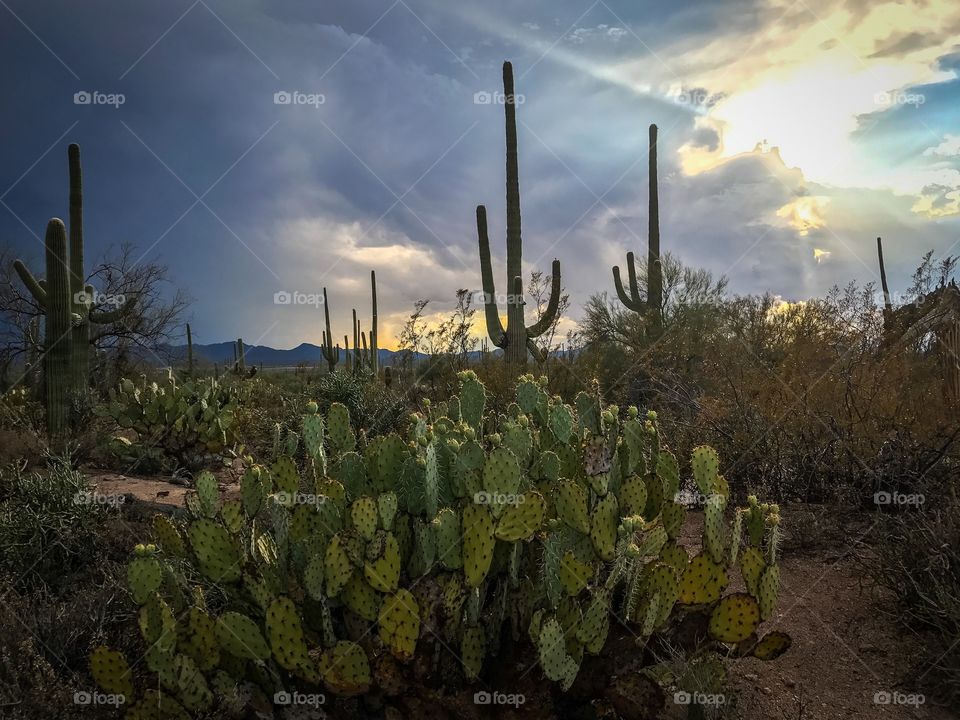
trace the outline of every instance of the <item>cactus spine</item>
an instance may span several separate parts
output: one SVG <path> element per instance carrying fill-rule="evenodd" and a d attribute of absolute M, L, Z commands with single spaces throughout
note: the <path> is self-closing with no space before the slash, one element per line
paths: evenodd
<path fill-rule="evenodd" d="M 659 210 L 657 170 L 657 125 L 651 124 L 649 128 L 649 180 L 648 227 L 647 295 L 646 302 L 641 297 L 638 286 L 633 252 L 627 252 L 628 292 L 624 289 L 618 265 L 613 267 L 614 282 L 617 294 L 621 302 L 629 309 L 638 313 L 647 313 L 654 327 L 659 328 L 662 324 L 662 267 L 660 253 Z"/>
<path fill-rule="evenodd" d="M 560 296 L 560 262 L 554 258 L 552 269 L 552 286 L 547 308 L 540 320 L 530 327 L 525 326 L 523 293 L 521 220 L 516 123 L 516 110 L 512 64 L 505 61 L 503 70 L 506 146 L 507 270 L 507 328 L 503 327 L 500 319 L 491 262 L 485 205 L 479 205 L 476 210 L 482 282 L 485 299 L 485 316 L 488 334 L 493 344 L 504 349 L 505 360 L 508 364 L 525 365 L 529 349 L 538 355 L 532 340 L 548 329 L 556 317 Z"/>
<path fill-rule="evenodd" d="M 69 394 L 84 390 L 90 381 L 90 324 L 111 324 L 121 319 L 131 308 L 135 298 L 118 305 L 110 311 L 94 308 L 94 287 L 86 284 L 84 266 L 82 172 L 79 145 L 71 144 L 68 148 L 69 180 L 69 253 L 66 238 L 66 228 L 61 220 L 54 218 L 48 223 L 45 240 L 46 252 L 46 280 L 38 281 L 20 260 L 15 261 L 14 268 L 27 288 L 46 314 L 44 369 L 45 375 L 48 431 L 54 437 L 67 429 Z"/>
<path fill-rule="evenodd" d="M 330 373 L 334 372 L 336 364 L 339 360 L 339 345 L 334 346 L 330 323 L 329 307 L 326 288 L 323 289 L 325 321 L 325 330 L 322 336 L 322 354 L 328 365 L 328 369 Z"/>

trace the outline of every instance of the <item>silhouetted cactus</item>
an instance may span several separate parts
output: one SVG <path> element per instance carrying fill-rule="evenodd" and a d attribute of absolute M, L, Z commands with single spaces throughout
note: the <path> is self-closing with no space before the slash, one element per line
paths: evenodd
<path fill-rule="evenodd" d="M 191 327 L 188 322 L 186 325 L 187 353 L 187 371 L 188 377 L 193 377 L 194 369 L 194 363 L 193 348 Z"/>
<path fill-rule="evenodd" d="M 135 298 L 119 303 L 111 311 L 94 308 L 95 289 L 85 282 L 84 264 L 82 174 L 79 145 L 71 144 L 68 148 L 69 174 L 69 253 L 67 248 L 66 228 L 61 220 L 54 218 L 48 224 L 46 232 L 46 280 L 37 280 L 20 260 L 15 261 L 14 268 L 27 288 L 46 313 L 44 365 L 48 430 L 51 435 L 57 435 L 67 430 L 71 394 L 84 390 L 89 385 L 91 324 L 111 324 L 121 319 L 131 308 Z"/>
<path fill-rule="evenodd" d="M 649 179 L 647 291 L 646 303 L 640 295 L 633 252 L 627 253 L 627 263 L 629 294 L 624 288 L 618 266 L 614 266 L 613 272 L 615 287 L 620 301 L 629 309 L 635 312 L 648 315 L 654 328 L 662 325 L 662 268 L 660 254 L 659 214 L 658 197 L 657 160 L 657 125 L 651 124 L 649 128 Z"/>
<path fill-rule="evenodd" d="M 529 349 L 536 357 L 540 354 L 531 339 L 543 334 L 553 323 L 558 310 L 561 290 L 560 263 L 555 259 L 552 266 L 551 291 L 547 307 L 540 320 L 530 327 L 525 326 L 522 272 L 522 242 L 516 122 L 516 110 L 512 64 L 505 61 L 503 70 L 506 146 L 507 277 L 507 327 L 503 327 L 499 313 L 490 255 L 485 206 L 479 205 L 476 210 L 482 282 L 485 299 L 485 319 L 490 340 L 497 346 L 503 348 L 506 363 L 522 365 L 526 363 Z"/>
<path fill-rule="evenodd" d="M 336 364 L 339 360 L 339 345 L 334 345 L 332 338 L 328 300 L 326 288 L 323 288 L 325 323 L 325 330 L 322 335 L 322 354 L 328 365 L 328 369 L 330 373 L 334 372 Z"/>

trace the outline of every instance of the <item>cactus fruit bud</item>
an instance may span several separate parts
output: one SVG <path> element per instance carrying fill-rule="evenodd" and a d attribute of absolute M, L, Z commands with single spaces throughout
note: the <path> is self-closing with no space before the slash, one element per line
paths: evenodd
<path fill-rule="evenodd" d="M 649 410 L 647 414 L 647 419 L 651 421 L 655 421 L 657 419 L 657 415 L 656 411 L 652 410 Z"/>
<path fill-rule="evenodd" d="M 631 419 L 636 419 L 639 413 L 638 408 L 634 405 L 628 406 L 628 414 Z"/>
<path fill-rule="evenodd" d="M 309 401 L 306 405 L 306 410 L 307 414 L 311 414 L 312 415 L 317 413 L 319 409 L 317 402 L 313 401 Z"/>

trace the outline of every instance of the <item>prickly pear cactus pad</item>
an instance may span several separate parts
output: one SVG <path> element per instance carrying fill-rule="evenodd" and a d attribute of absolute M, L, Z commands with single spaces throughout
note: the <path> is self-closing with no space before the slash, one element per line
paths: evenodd
<path fill-rule="evenodd" d="M 280 597 L 273 601 L 266 614 L 266 630 L 273 656 L 280 666 L 309 682 L 319 682 L 319 674 L 315 664 L 309 655 L 304 637 L 300 619 L 293 601 L 286 597 Z"/>
<path fill-rule="evenodd" d="M 495 533 L 497 539 L 509 542 L 529 539 L 540 527 L 544 519 L 546 507 L 543 496 L 535 491 L 530 491 L 519 496 L 517 503 L 508 506 L 501 516 L 497 525 Z"/>
<path fill-rule="evenodd" d="M 462 548 L 464 573 L 468 587 L 477 587 L 482 583 L 488 572 L 492 563 L 495 542 L 493 518 L 486 506 L 474 504 L 468 504 L 463 507 L 462 522 L 463 537 Z"/>
<path fill-rule="evenodd" d="M 127 576 L 128 585 L 135 602 L 139 605 L 144 604 L 159 588 L 163 580 L 163 572 L 159 561 L 155 557 L 146 556 L 133 558 L 128 565 Z"/>
<path fill-rule="evenodd" d="M 751 653 L 753 657 L 766 661 L 774 660 L 786 652 L 792 646 L 792 640 L 790 636 L 783 632 L 775 631 L 767 634 L 754 646 Z"/>
<path fill-rule="evenodd" d="M 361 646 L 355 643 L 347 641 L 338 641 L 333 647 L 327 650 L 321 655 L 319 663 L 319 670 L 325 685 L 335 694 L 345 696 L 359 695 L 367 691 L 371 683 L 371 675 L 369 661 L 366 654 Z"/>
<path fill-rule="evenodd" d="M 420 613 L 418 605 L 412 594 L 404 589 L 400 589 L 396 593 L 385 598 L 379 613 L 379 634 L 381 639 L 395 657 L 403 662 L 407 662 L 413 658 L 420 631 Z"/>
<path fill-rule="evenodd" d="M 191 546 L 197 558 L 201 572 L 215 582 L 235 582 L 241 578 L 241 557 L 235 542 L 225 527 L 211 520 L 203 519 L 191 523 L 188 532 Z"/>
<path fill-rule="evenodd" d="M 131 672 L 128 664 L 122 653 L 100 645 L 90 654 L 90 668 L 92 676 L 99 687 L 109 694 L 124 696 L 124 702 L 129 703 L 135 698 Z"/>
<path fill-rule="evenodd" d="M 758 627 L 760 620 L 760 609 L 756 600 L 748 594 L 739 593 L 726 596 L 718 603 L 711 614 L 709 624 L 709 631 L 711 636 L 718 641 L 726 643 L 738 643 L 750 637 Z"/>
<path fill-rule="evenodd" d="M 234 612 L 226 612 L 217 619 L 215 627 L 216 638 L 222 650 L 237 658 L 243 658 L 253 660 L 267 660 L 270 656 L 270 649 L 257 624 L 247 616 Z"/>
<path fill-rule="evenodd" d="M 680 585 L 681 590 L 679 600 L 681 604 L 693 605 L 709 604 L 718 601 L 728 582 L 726 571 L 723 566 L 714 562 L 708 554 L 702 553 L 691 559 L 682 577 Z"/>

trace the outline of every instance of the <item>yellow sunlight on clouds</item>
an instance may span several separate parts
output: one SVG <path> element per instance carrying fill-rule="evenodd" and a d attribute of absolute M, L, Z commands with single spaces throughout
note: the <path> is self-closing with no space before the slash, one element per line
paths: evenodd
<path fill-rule="evenodd" d="M 806 236 L 810 230 L 825 227 L 824 211 L 830 199 L 823 196 L 805 196 L 796 199 L 780 208 L 777 212 L 778 217 L 786 219 L 792 228 L 797 229 L 801 236 Z"/>

